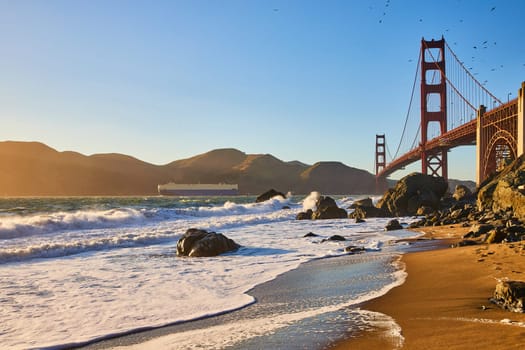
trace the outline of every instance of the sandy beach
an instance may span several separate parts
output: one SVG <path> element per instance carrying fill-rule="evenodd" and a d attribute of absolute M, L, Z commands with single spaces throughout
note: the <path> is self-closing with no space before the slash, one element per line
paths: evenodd
<path fill-rule="evenodd" d="M 401 349 L 523 349 L 525 342 L 525 314 L 508 312 L 489 302 L 498 279 L 525 280 L 525 242 L 483 245 L 454 248 L 448 248 L 452 242 L 457 241 L 469 229 L 457 226 L 419 229 L 429 238 L 442 239 L 443 247 L 428 251 L 409 253 L 403 256 L 401 260 L 406 266 L 407 278 L 404 284 L 391 290 L 384 296 L 370 301 L 363 305 L 363 309 L 384 313 L 392 317 L 401 328 L 401 333 L 404 339 Z M 389 336 L 384 329 L 376 328 L 338 343 L 330 349 L 391 349 L 398 348 L 396 337 Z"/>

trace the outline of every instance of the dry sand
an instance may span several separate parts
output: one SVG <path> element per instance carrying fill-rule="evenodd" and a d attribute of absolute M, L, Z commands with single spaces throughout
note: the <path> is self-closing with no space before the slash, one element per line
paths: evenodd
<path fill-rule="evenodd" d="M 443 249 L 405 254 L 401 260 L 405 265 L 408 276 L 404 284 L 392 290 L 384 296 L 364 304 L 361 308 L 386 314 L 392 317 L 401 328 L 404 339 L 401 349 L 525 349 L 525 314 L 513 313 L 500 309 L 489 301 L 498 279 L 525 280 L 525 242 L 483 245 L 454 248 L 448 248 L 450 243 L 459 239 L 469 229 L 456 226 L 420 229 L 429 237 L 443 240 Z M 381 329 L 375 329 L 336 344 L 333 349 L 392 349 L 397 348 L 393 337 L 389 337 Z"/>

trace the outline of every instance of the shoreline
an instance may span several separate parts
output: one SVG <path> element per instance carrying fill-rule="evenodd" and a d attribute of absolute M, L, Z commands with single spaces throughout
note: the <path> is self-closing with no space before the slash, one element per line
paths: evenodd
<path fill-rule="evenodd" d="M 400 347 L 391 336 L 385 333 L 386 329 L 379 327 L 361 332 L 357 335 L 348 334 L 345 340 L 339 341 L 327 348 L 331 350 L 354 349 L 431 349 L 521 349 L 525 341 L 525 314 L 506 311 L 489 302 L 498 279 L 525 280 L 525 241 L 514 243 L 490 244 L 452 248 L 436 249 L 405 253 L 401 258 L 407 274 L 406 283 L 392 289 L 385 295 L 361 304 L 362 309 L 380 313 L 390 317 L 399 325 L 403 343 Z M 443 227 L 425 227 L 417 230 L 424 233 L 424 237 L 437 240 L 446 245 L 459 240 L 468 229 L 455 225 Z"/>
<path fill-rule="evenodd" d="M 284 324 L 273 332 L 264 332 L 251 338 L 242 339 L 227 348 L 234 349 L 259 349 L 270 344 L 274 348 L 289 348 L 288 342 L 291 337 L 296 339 L 294 343 L 298 350 L 315 343 L 317 349 L 323 349 L 330 345 L 334 339 L 341 339 L 346 334 L 347 324 L 342 318 L 348 317 L 346 306 L 334 306 L 349 303 L 351 313 L 363 302 L 356 301 L 351 303 L 348 300 L 348 289 L 357 288 L 353 283 L 353 279 L 361 280 L 369 275 L 368 267 L 362 268 L 363 264 L 368 266 L 372 264 L 388 266 L 391 271 L 383 271 L 384 276 L 392 276 L 400 270 L 395 267 L 392 259 L 398 261 L 398 253 L 372 253 L 337 256 L 311 260 L 302 264 L 297 268 L 280 275 L 274 279 L 253 288 L 246 293 L 255 298 L 256 302 L 239 309 L 191 321 L 177 323 L 147 330 L 139 330 L 84 344 L 78 344 L 75 348 L 89 349 L 136 348 L 154 349 L 159 348 L 193 348 L 182 345 L 175 346 L 171 343 L 178 334 L 184 334 L 188 337 L 195 332 L 206 332 L 220 327 L 242 333 L 242 326 L 257 320 L 272 320 L 268 323 Z M 287 321 L 281 319 L 283 315 L 297 315 L 309 326 L 291 323 L 287 325 Z M 400 281 L 395 280 L 389 285 L 384 287 L 390 289 Z M 310 312 L 311 308 L 325 311 L 320 313 Z M 333 318 L 335 312 L 339 316 Z"/>

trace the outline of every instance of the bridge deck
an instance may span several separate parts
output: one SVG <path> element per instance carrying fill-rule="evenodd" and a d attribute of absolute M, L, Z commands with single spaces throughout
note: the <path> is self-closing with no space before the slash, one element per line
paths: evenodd
<path fill-rule="evenodd" d="M 474 145 L 476 142 L 476 126 L 477 120 L 474 119 L 439 136 L 428 141 L 424 148 L 428 152 L 437 151 L 444 148 L 448 150 L 461 145 Z M 394 172 L 403 168 L 408 165 L 417 161 L 421 160 L 421 153 L 423 149 L 421 145 L 416 148 L 395 159 L 386 166 L 381 172 L 377 174 L 377 177 L 386 177 Z"/>

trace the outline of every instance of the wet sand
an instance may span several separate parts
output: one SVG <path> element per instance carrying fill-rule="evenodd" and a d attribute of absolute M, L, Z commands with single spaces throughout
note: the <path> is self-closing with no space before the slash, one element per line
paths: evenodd
<path fill-rule="evenodd" d="M 525 280 L 525 242 L 449 248 L 445 247 L 428 251 L 409 253 L 402 257 L 408 276 L 404 284 L 391 290 L 385 295 L 361 305 L 363 309 L 379 312 L 391 316 L 401 328 L 401 333 L 404 338 L 403 349 L 523 349 L 525 345 L 525 314 L 513 313 L 500 309 L 489 301 L 498 279 Z M 395 339 L 385 334 L 384 330 L 377 328 L 357 334 L 348 335 L 348 339 L 337 343 L 329 349 L 396 349 Z M 452 227 L 446 227 L 423 229 L 427 237 L 441 239 L 446 245 L 459 239 L 469 229 L 456 226 Z"/>
<path fill-rule="evenodd" d="M 390 262 L 398 255 L 383 252 L 373 253 L 367 253 L 314 260 L 303 264 L 297 269 L 287 272 L 268 282 L 257 286 L 247 293 L 256 297 L 257 302 L 239 310 L 190 322 L 179 323 L 164 327 L 137 332 L 94 343 L 82 348 L 93 350 L 117 348 L 166 349 L 201 348 L 222 348 L 221 343 L 184 345 L 175 343 L 169 338 L 175 334 L 187 334 L 187 338 L 195 332 L 206 332 L 220 326 L 226 328 L 231 335 L 240 339 L 233 345 L 223 346 L 229 349 L 322 349 L 344 336 L 348 330 L 350 321 L 355 332 L 365 326 L 355 319 L 359 316 L 344 308 L 306 318 L 299 321 L 286 324 L 272 332 L 253 337 L 243 337 L 243 324 L 249 324 L 259 320 L 270 320 L 270 323 L 278 323 L 280 318 L 299 313 L 345 303 L 351 295 L 361 294 L 372 284 L 384 284 L 384 278 L 389 278 L 396 269 Z M 381 271 L 373 275 L 369 271 Z"/>

